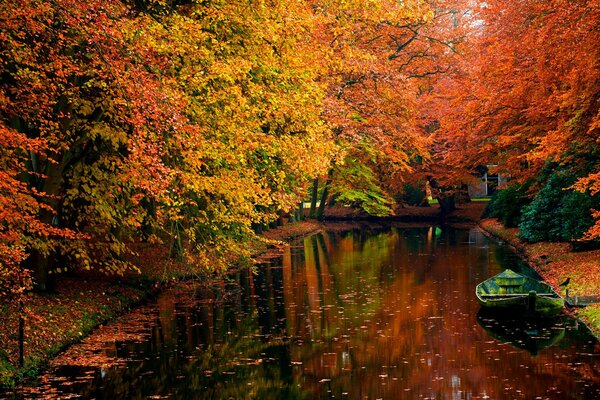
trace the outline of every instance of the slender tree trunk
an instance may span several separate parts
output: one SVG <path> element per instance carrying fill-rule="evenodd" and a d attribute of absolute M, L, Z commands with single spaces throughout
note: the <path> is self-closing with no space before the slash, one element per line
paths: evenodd
<path fill-rule="evenodd" d="M 298 207 L 296 211 L 296 221 L 300 221 L 304 220 L 304 207 L 303 202 L 299 202 L 298 205 Z"/>
<path fill-rule="evenodd" d="M 181 227 L 178 221 L 172 221 L 171 226 L 171 232 L 172 238 L 171 245 L 169 251 L 169 257 L 180 261 L 183 259 L 183 255 L 184 251 L 183 246 L 181 235 L 182 236 Z"/>
<path fill-rule="evenodd" d="M 446 217 L 448 214 L 456 209 L 456 205 L 455 198 L 454 196 L 444 197 L 439 196 L 441 197 L 437 197 L 438 202 L 440 207 L 441 215 L 442 217 Z"/>
<path fill-rule="evenodd" d="M 310 207 L 309 218 L 314 219 L 316 216 L 316 209 L 318 194 L 319 179 L 315 178 L 313 181 L 313 186 L 311 196 L 311 203 Z"/>
<path fill-rule="evenodd" d="M 333 170 L 329 170 L 321 198 L 319 206 L 317 212 L 317 219 L 322 222 L 326 202 L 329 194 L 329 190 L 332 180 Z"/>
<path fill-rule="evenodd" d="M 18 336 L 19 358 L 19 366 L 22 367 L 24 366 L 24 336 L 25 322 L 23 314 L 24 308 L 23 293 L 19 293 L 18 310 Z M 19 267 L 19 285 L 22 289 L 24 284 L 23 279 L 23 267 L 21 264 Z"/>
<path fill-rule="evenodd" d="M 122 243 L 123 231 L 122 225 L 116 225 L 118 226 L 113 226 L 110 230 L 113 237 L 120 243 Z M 118 253 L 112 250 L 111 251 L 111 257 L 115 259 L 120 261 L 124 261 L 124 256 L 121 250 L 120 249 Z"/>
<path fill-rule="evenodd" d="M 39 218 L 41 222 L 50 225 L 56 225 L 55 216 L 60 203 L 59 196 L 63 187 L 62 170 L 62 165 L 54 163 L 48 163 L 46 170 L 46 178 L 42 190 L 47 196 L 46 203 L 51 209 L 41 209 Z M 35 289 L 43 292 L 52 290 L 54 285 L 54 281 L 49 274 L 51 266 L 51 258 L 52 254 L 33 248 L 30 252 L 26 265 L 33 273 Z"/>
<path fill-rule="evenodd" d="M 143 219 L 142 225 L 140 229 L 142 234 L 142 241 L 147 242 L 149 237 L 155 233 L 153 224 L 156 219 L 156 205 L 154 199 L 150 199 L 149 201 L 144 201 L 143 207 L 146 209 L 147 216 Z"/>

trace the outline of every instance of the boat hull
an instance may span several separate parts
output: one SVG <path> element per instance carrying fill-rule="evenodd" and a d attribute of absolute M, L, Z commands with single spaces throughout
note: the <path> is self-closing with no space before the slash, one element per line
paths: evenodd
<path fill-rule="evenodd" d="M 564 305 L 564 300 L 560 298 L 548 298 L 537 296 L 535 304 L 531 307 L 529 296 L 525 295 L 526 296 L 506 299 L 490 300 L 478 299 L 480 305 L 486 309 L 495 311 L 528 316 L 535 315 L 553 317 L 558 315 L 562 312 Z"/>
<path fill-rule="evenodd" d="M 510 270 L 507 270 L 477 285 L 476 291 L 477 299 L 482 307 L 491 311 L 509 313 L 514 316 L 520 315 L 527 316 L 553 317 L 559 315 L 562 311 L 564 307 L 564 300 L 554 291 L 550 285 L 516 273 Z"/>

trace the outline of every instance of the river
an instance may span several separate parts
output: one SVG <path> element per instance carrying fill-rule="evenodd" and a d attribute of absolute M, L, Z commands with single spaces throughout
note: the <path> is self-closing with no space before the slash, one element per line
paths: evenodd
<path fill-rule="evenodd" d="M 485 237 L 479 230 L 444 227 L 379 227 L 364 229 L 335 229 L 294 241 L 280 256 L 274 257 L 252 271 L 242 271 L 228 280 L 224 291 L 189 283 L 164 291 L 155 302 L 144 306 L 103 328 L 56 360 L 35 388 L 26 389 L 25 396 L 42 398 L 153 399 L 596 399 L 600 398 L 600 346 L 584 327 L 568 317 L 539 322 L 499 319 L 481 314 L 474 293 L 475 285 L 508 267 L 535 276 L 508 247 Z"/>

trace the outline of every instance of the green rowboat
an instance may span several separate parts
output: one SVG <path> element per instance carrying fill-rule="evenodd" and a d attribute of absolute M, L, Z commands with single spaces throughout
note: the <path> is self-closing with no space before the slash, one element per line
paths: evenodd
<path fill-rule="evenodd" d="M 564 300 L 547 284 L 517 273 L 508 269 L 476 286 L 476 295 L 481 306 L 490 310 L 511 312 L 513 315 L 540 316 L 546 317 L 560 314 L 564 306 Z"/>

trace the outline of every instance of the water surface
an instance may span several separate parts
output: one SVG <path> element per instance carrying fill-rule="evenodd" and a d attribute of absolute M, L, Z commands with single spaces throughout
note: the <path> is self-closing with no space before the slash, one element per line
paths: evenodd
<path fill-rule="evenodd" d="M 413 228 L 380 227 L 376 229 L 327 232 L 296 241 L 281 255 L 258 267 L 255 273 L 243 272 L 232 278 L 227 295 L 189 285 L 164 292 L 157 302 L 141 308 L 86 345 L 74 351 L 81 357 L 54 367 L 29 395 L 52 398 L 142 399 L 151 398 L 196 399 L 487 399 L 600 399 L 600 350 L 597 342 L 576 321 L 565 317 L 541 322 L 500 320 L 480 313 L 474 293 L 476 284 L 508 267 L 535 276 L 506 246 L 487 239 L 479 231 L 429 227 Z"/>

